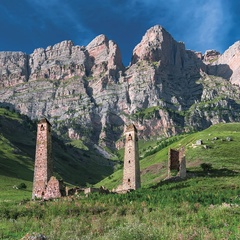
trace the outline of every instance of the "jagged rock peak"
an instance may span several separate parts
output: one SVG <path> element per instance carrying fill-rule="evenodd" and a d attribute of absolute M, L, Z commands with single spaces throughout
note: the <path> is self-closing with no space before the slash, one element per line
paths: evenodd
<path fill-rule="evenodd" d="M 108 39 L 105 35 L 101 34 L 95 38 L 88 44 L 86 48 L 90 57 L 91 57 L 93 61 L 93 65 L 95 65 L 94 70 L 98 73 L 106 71 L 112 69 L 123 69 L 122 59 L 121 54 L 119 48 L 117 44 L 111 40 Z"/>
<path fill-rule="evenodd" d="M 63 41 L 54 45 L 52 48 L 52 49 L 67 48 L 71 48 L 73 45 L 74 47 L 74 45 L 73 41 L 69 40 L 64 40 L 66 41 Z M 46 50 L 48 50 L 47 48 Z"/>
<path fill-rule="evenodd" d="M 99 46 L 103 44 L 108 45 L 109 40 L 106 35 L 102 34 L 96 37 L 87 45 L 87 49 L 91 49 L 95 47 Z"/>
<path fill-rule="evenodd" d="M 29 64 L 30 74 L 29 79 L 32 80 L 43 79 L 47 78 L 52 79 L 65 79 L 70 78 L 77 75 L 81 76 L 85 74 L 85 62 L 87 58 L 85 54 L 86 50 L 85 47 L 75 46 L 73 42 L 69 40 L 65 40 L 52 46 L 49 46 L 45 49 L 41 48 L 35 49 L 33 53 L 29 56 Z"/>
<path fill-rule="evenodd" d="M 142 41 L 145 40 L 145 41 L 147 40 L 148 42 L 157 44 L 161 41 L 162 41 L 165 36 L 165 34 L 171 37 L 171 36 L 163 27 L 159 25 L 156 25 L 154 26 L 147 30 L 147 31 L 144 36 L 143 35 Z"/>
<path fill-rule="evenodd" d="M 71 49 L 74 45 L 74 43 L 70 40 L 65 40 L 61 42 L 53 45 L 54 46 L 49 46 L 45 49 L 43 48 L 39 48 L 35 49 L 33 53 L 32 54 L 32 55 L 44 52 L 46 52 L 54 50 L 54 51 L 57 50 Z"/>
<path fill-rule="evenodd" d="M 160 59 L 166 62 L 171 61 L 172 55 L 176 53 L 176 51 L 181 50 L 185 50 L 185 45 L 181 42 L 176 42 L 173 38 L 162 26 L 158 25 L 152 27 L 146 32 L 141 41 L 134 49 L 133 52 L 132 60 L 131 64 L 133 64 L 140 60 L 153 61 L 159 61 Z M 173 54 L 173 50 L 175 51 Z"/>

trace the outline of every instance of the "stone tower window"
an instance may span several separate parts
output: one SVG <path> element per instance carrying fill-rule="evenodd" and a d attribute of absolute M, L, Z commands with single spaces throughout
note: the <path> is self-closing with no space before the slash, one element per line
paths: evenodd
<path fill-rule="evenodd" d="M 130 182 L 130 179 L 128 179 L 128 182 Z"/>
<path fill-rule="evenodd" d="M 132 138 L 131 134 L 129 134 L 128 138 L 128 142 L 130 140 L 132 140 Z"/>
<path fill-rule="evenodd" d="M 40 130 L 43 131 L 44 131 L 44 127 L 45 126 L 41 125 Z"/>
<path fill-rule="evenodd" d="M 130 164 L 131 161 L 129 159 L 128 163 Z"/>

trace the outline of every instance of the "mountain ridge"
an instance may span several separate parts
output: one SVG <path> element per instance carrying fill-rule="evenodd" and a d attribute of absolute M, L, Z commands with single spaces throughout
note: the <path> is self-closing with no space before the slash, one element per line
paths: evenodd
<path fill-rule="evenodd" d="M 121 137 L 125 124 L 133 123 L 138 127 L 140 138 L 149 138 L 162 135 L 169 136 L 186 131 L 203 129 L 218 122 L 231 122 L 240 120 L 239 89 L 239 68 L 237 60 L 240 55 L 239 41 L 221 55 L 216 51 L 208 51 L 204 54 L 185 49 L 184 43 L 175 41 L 171 35 L 161 26 L 157 25 L 148 30 L 138 45 L 134 48 L 131 62 L 128 67 L 123 67 L 120 49 L 114 42 L 102 34 L 93 39 L 87 46 L 74 46 L 73 41 L 65 41 L 46 48 L 39 48 L 29 55 L 19 52 L 0 52 L 0 97 L 1 106 L 7 106 L 27 115 L 32 119 L 38 119 L 46 115 L 58 133 L 66 138 L 77 136 L 84 141 L 89 140 L 98 145 L 116 148 L 116 142 L 121 141 Z"/>

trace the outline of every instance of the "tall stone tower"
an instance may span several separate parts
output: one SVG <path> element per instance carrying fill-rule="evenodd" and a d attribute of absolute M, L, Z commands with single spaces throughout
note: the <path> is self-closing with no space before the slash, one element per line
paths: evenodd
<path fill-rule="evenodd" d="M 125 144 L 124 163 L 123 178 L 122 189 L 124 190 L 128 190 L 132 189 L 135 190 L 141 187 L 140 174 L 139 154 L 138 149 L 138 142 L 137 131 L 136 127 L 132 124 L 128 126 L 127 127 L 125 131 L 126 140 Z"/>
<path fill-rule="evenodd" d="M 39 121 L 37 129 L 36 151 L 35 158 L 34 177 L 33 184 L 32 199 L 36 198 L 35 197 L 39 198 L 43 198 L 47 184 L 50 178 L 53 174 L 53 170 L 52 149 L 51 126 L 47 119 L 43 119 Z"/>

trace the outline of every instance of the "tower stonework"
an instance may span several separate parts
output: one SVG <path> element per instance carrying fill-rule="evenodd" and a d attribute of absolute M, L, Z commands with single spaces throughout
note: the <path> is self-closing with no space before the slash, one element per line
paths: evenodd
<path fill-rule="evenodd" d="M 168 160 L 168 178 L 172 177 L 171 176 L 171 171 L 173 170 L 177 171 L 177 176 L 182 177 L 180 178 L 185 178 L 186 176 L 186 166 L 185 151 L 183 147 L 179 150 L 171 149 L 169 149 Z"/>
<path fill-rule="evenodd" d="M 126 139 L 125 144 L 124 163 L 123 176 L 122 189 L 125 190 L 131 190 L 131 189 L 135 190 L 141 187 L 140 172 L 139 156 L 138 147 L 138 140 L 137 131 L 136 127 L 132 124 L 126 127 L 125 133 Z"/>
<path fill-rule="evenodd" d="M 34 175 L 33 184 L 32 199 L 37 198 L 44 198 L 45 189 L 46 189 L 49 180 L 53 174 L 53 169 L 52 148 L 51 126 L 47 119 L 43 119 L 39 121 L 37 128 L 36 150 L 35 159 Z"/>

